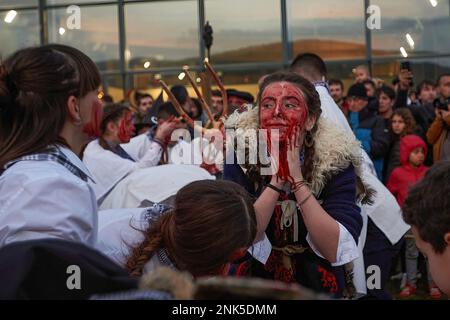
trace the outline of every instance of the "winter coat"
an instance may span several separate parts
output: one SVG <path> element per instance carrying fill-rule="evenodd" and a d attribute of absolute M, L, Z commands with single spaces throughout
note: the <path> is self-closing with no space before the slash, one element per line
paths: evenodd
<path fill-rule="evenodd" d="M 436 118 L 430 127 L 427 132 L 427 137 L 428 141 L 433 147 L 433 162 L 435 163 L 441 159 L 442 147 L 445 141 L 445 139 L 449 139 L 448 135 L 450 126 L 450 115 L 445 118 Z"/>
<path fill-rule="evenodd" d="M 349 119 L 350 125 L 356 137 L 361 143 L 364 149 L 373 161 L 379 179 L 382 179 L 383 160 L 388 150 L 390 143 L 390 136 L 388 128 L 386 127 L 385 120 L 375 114 L 367 107 L 357 113 L 353 112 L 349 112 Z"/>
<path fill-rule="evenodd" d="M 396 198 L 400 206 L 402 207 L 408 193 L 410 187 L 422 179 L 426 172 L 429 168 L 424 165 L 417 167 L 413 167 L 409 162 L 409 156 L 414 149 L 419 147 L 423 148 L 426 158 L 427 147 L 424 141 L 419 137 L 415 135 L 408 135 L 400 139 L 400 160 L 401 166 L 394 169 L 391 174 L 387 183 L 387 187 Z"/>

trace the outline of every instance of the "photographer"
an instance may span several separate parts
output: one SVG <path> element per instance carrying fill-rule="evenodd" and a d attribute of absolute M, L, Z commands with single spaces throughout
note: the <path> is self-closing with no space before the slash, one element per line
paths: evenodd
<path fill-rule="evenodd" d="M 434 163 L 441 160 L 450 160 L 450 94 L 450 74 L 443 74 L 438 79 L 438 88 L 440 95 L 440 97 L 434 101 L 434 104 L 436 117 L 427 132 L 427 137 L 428 141 L 433 147 L 433 159 Z"/>
<path fill-rule="evenodd" d="M 435 163 L 440 160 L 450 160 L 450 137 L 449 133 L 450 123 L 450 102 L 448 99 L 446 102 L 441 104 L 435 108 L 436 117 L 434 121 L 427 132 L 427 137 L 428 141 L 433 147 L 433 162 Z M 443 106 L 447 105 L 447 110 L 443 110 Z"/>

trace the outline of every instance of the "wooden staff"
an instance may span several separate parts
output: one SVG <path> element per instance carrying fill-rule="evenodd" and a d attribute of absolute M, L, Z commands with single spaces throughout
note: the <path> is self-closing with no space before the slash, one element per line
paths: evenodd
<path fill-rule="evenodd" d="M 223 103 L 223 109 L 221 114 L 220 117 L 229 115 L 228 114 L 228 101 L 226 89 L 224 87 L 218 75 L 211 65 L 210 65 L 208 60 L 206 57 L 204 61 L 205 66 L 210 73 L 214 79 L 221 92 Z"/>
<path fill-rule="evenodd" d="M 203 133 L 205 130 L 204 128 L 195 124 L 195 123 L 184 110 L 177 99 L 174 95 L 170 90 L 166 83 L 162 80 L 159 81 L 164 91 L 165 91 L 176 110 L 180 115 L 181 117 L 187 121 L 188 125 L 190 125 L 194 130 L 198 130 Z"/>
<path fill-rule="evenodd" d="M 200 92 L 194 80 L 190 74 L 189 71 L 189 67 L 184 65 L 183 70 L 187 77 L 197 96 L 200 101 L 202 108 L 206 113 L 210 122 L 212 123 L 214 122 L 214 118 L 208 105 L 205 100 L 203 96 Z"/>

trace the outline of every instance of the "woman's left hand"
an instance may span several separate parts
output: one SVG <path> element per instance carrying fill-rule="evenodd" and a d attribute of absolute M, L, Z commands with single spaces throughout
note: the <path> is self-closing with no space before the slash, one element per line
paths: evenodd
<path fill-rule="evenodd" d="M 287 154 L 287 158 L 289 169 L 290 176 L 292 177 L 294 181 L 296 181 L 303 180 L 303 176 L 301 170 L 300 154 L 301 146 L 301 142 L 302 140 L 300 139 L 301 135 L 298 131 L 292 138 L 290 142 L 291 146 L 288 148 Z"/>

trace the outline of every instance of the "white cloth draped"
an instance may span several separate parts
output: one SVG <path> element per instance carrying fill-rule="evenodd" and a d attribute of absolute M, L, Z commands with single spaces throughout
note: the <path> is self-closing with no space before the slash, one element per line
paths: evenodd
<path fill-rule="evenodd" d="M 145 199 L 154 203 L 160 202 L 176 194 L 184 186 L 194 181 L 201 180 L 212 180 L 216 179 L 205 170 L 195 165 L 180 165 L 168 164 L 137 170 L 126 177 L 119 183 L 115 187 L 102 203 L 99 209 L 132 208 L 137 208 Z"/>
<path fill-rule="evenodd" d="M 162 149 L 158 143 L 151 141 L 145 133 L 134 138 L 128 144 L 121 144 L 121 146 L 136 162 L 121 157 L 112 152 L 101 147 L 98 140 L 93 141 L 89 143 L 84 152 L 83 161 L 94 177 L 96 184 L 91 184 L 96 194 L 97 200 L 101 198 L 108 192 L 122 179 L 127 175 L 136 170 L 157 165 L 161 157 Z"/>

